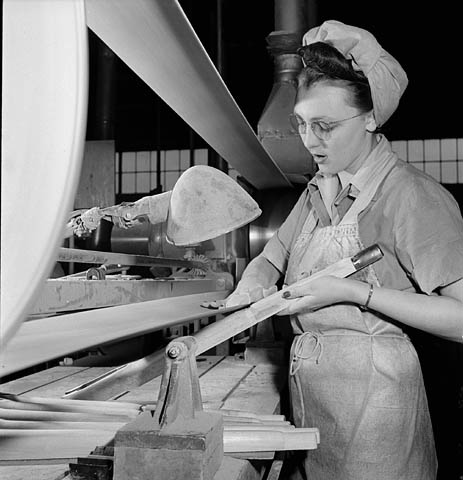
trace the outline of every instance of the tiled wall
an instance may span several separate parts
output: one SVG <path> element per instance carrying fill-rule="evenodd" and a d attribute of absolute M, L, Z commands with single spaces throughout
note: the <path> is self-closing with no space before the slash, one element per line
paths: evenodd
<path fill-rule="evenodd" d="M 138 152 L 120 152 L 116 154 L 116 194 L 148 194 L 157 187 L 157 151 L 140 151 Z M 189 150 L 169 150 L 160 152 L 160 181 L 163 191 L 167 191 L 171 190 L 183 171 L 190 167 L 191 163 L 195 165 L 208 165 L 208 149 L 197 149 L 192 152 Z M 236 179 L 238 173 L 233 169 L 229 169 L 229 175 Z"/>
<path fill-rule="evenodd" d="M 441 183 L 450 184 L 463 184 L 463 138 L 455 139 L 437 139 L 415 140 L 391 141 L 392 149 L 398 154 L 400 158 L 412 164 L 419 169 L 429 174 Z M 116 154 L 116 194 L 147 194 L 157 187 L 157 151 L 141 151 L 139 152 L 124 152 Z M 169 150 L 160 152 L 161 172 L 160 179 L 163 191 L 171 190 L 182 172 L 192 165 L 208 165 L 208 149 L 196 149 L 192 153 L 188 150 Z M 240 175 L 235 169 L 230 168 L 228 174 L 235 179 Z"/>
<path fill-rule="evenodd" d="M 454 139 L 438 139 L 391 141 L 392 148 L 398 155 L 402 159 L 412 164 L 419 169 L 426 172 L 440 182 L 446 184 L 456 184 L 463 183 L 463 139 L 452 138 Z"/>
<path fill-rule="evenodd" d="M 121 152 L 116 155 L 116 193 L 135 193 L 146 194 L 157 188 L 157 151 L 140 151 L 138 152 Z M 168 150 L 160 152 L 160 182 L 164 191 L 171 190 L 181 173 L 190 166 L 190 150 Z M 196 165 L 207 165 L 207 149 L 198 149 L 193 152 L 193 160 Z"/>

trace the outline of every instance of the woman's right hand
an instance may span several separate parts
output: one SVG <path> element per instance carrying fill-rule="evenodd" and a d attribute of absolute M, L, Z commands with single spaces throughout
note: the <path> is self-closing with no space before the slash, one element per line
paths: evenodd
<path fill-rule="evenodd" d="M 275 284 L 281 276 L 280 272 L 262 255 L 255 257 L 246 268 L 239 282 L 237 283 L 236 288 L 226 299 L 214 302 L 206 302 L 201 304 L 203 307 L 216 309 L 237 306 L 247 306 L 267 296 L 276 292 L 277 288 Z"/>
<path fill-rule="evenodd" d="M 226 298 L 218 301 L 204 302 L 200 305 L 206 308 L 217 309 L 238 306 L 247 306 L 263 298 L 276 292 L 277 290 L 276 285 L 266 288 L 260 285 L 255 285 L 249 288 L 238 288 Z"/>
<path fill-rule="evenodd" d="M 248 289 L 237 289 L 228 297 L 224 301 L 225 306 L 228 307 L 243 305 L 248 305 L 260 300 L 265 297 L 274 293 L 277 291 L 277 287 L 275 285 L 265 289 L 262 285 L 257 285 L 253 287 Z"/>

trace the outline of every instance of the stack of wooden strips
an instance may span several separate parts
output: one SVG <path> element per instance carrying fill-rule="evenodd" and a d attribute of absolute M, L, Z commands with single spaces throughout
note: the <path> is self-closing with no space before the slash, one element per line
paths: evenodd
<path fill-rule="evenodd" d="M 143 405 L 125 402 L 52 399 L 22 395 L 0 394 L 0 443 L 2 451 L 1 461 L 48 460 L 71 460 L 80 456 L 87 456 L 96 446 L 111 445 L 116 432 L 143 411 L 154 409 L 154 405 Z M 223 416 L 224 428 L 224 453 L 266 452 L 271 451 L 316 449 L 319 442 L 319 434 L 317 428 L 297 428 L 285 419 L 284 415 L 259 415 L 254 413 L 231 410 L 217 410 Z"/>

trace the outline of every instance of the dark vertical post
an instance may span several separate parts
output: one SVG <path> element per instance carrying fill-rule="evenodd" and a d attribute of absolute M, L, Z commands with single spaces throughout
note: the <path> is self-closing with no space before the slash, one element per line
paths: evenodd
<path fill-rule="evenodd" d="M 156 101 L 155 105 L 156 111 L 155 134 L 156 152 L 156 192 L 159 193 L 163 190 L 161 182 L 161 106 L 162 106 L 160 97 L 156 97 Z"/>
<path fill-rule="evenodd" d="M 114 139 L 115 134 L 114 129 L 114 103 L 116 86 L 115 81 L 116 55 L 98 38 L 96 43 L 97 47 L 96 60 L 97 65 L 95 103 L 95 107 L 93 133 L 92 137 L 96 140 L 105 140 Z"/>
<path fill-rule="evenodd" d="M 217 27 L 216 32 L 216 57 L 215 61 L 216 67 L 220 75 L 223 76 L 224 68 L 223 57 L 224 53 L 223 44 L 223 29 L 222 6 L 222 0 L 216 0 L 216 23 Z M 218 153 L 211 149 L 209 149 L 208 156 L 208 164 L 228 174 L 228 164 Z"/>

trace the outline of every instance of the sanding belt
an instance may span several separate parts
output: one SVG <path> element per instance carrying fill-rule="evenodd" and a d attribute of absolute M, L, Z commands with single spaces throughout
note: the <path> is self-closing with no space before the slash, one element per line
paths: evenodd
<path fill-rule="evenodd" d="M 147 0 L 86 0 L 87 26 L 98 36 L 188 124 L 220 155 L 257 188 L 290 187 L 290 184 L 280 169 L 268 155 L 231 95 L 194 31 L 178 2 L 170 2 Z"/>

